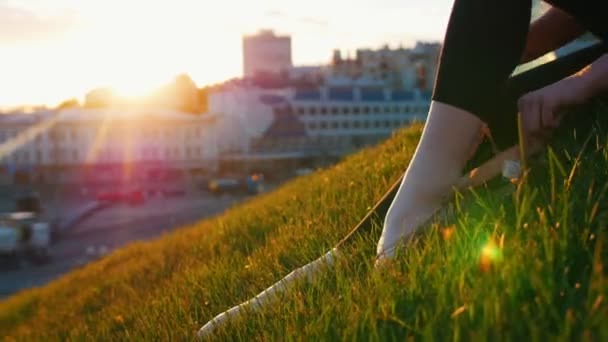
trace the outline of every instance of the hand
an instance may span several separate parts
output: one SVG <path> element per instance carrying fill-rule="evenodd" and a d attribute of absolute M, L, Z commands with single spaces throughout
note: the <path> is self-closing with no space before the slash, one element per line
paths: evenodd
<path fill-rule="evenodd" d="M 522 116 L 522 126 L 525 139 L 534 139 L 547 140 L 552 130 L 559 126 L 562 116 L 561 112 L 564 108 L 584 103 L 590 96 L 585 80 L 581 77 L 575 75 L 564 79 L 545 87 L 522 96 L 518 102 L 518 108 Z"/>

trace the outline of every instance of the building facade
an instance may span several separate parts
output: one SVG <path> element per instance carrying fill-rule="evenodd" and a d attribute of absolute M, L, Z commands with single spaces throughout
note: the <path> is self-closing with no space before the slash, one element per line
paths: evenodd
<path fill-rule="evenodd" d="M 250 78 L 263 74 L 278 75 L 289 71 L 292 67 L 291 37 L 287 36 L 277 36 L 272 30 L 263 30 L 256 34 L 243 37 L 243 74 L 245 78 Z"/>
<path fill-rule="evenodd" d="M 275 99 L 272 105 L 274 112 L 274 121 L 262 136 L 254 140 L 252 148 L 253 152 L 276 152 L 297 151 L 303 153 L 342 156 L 368 145 L 374 144 L 388 137 L 397 129 L 416 121 L 421 122 L 425 120 L 430 106 L 430 92 L 417 90 L 405 91 L 373 86 L 339 87 L 322 86 L 324 87 L 304 89 L 295 89 L 289 98 Z"/>
<path fill-rule="evenodd" d="M 41 112 L 29 114 L 0 115 L 0 170 L 5 177 L 9 177 L 16 172 L 24 172 L 69 181 L 83 180 L 85 170 L 98 175 L 120 173 L 125 169 L 136 175 L 148 174 L 152 170 L 182 170 L 211 172 L 216 169 L 217 153 L 216 118 L 210 115 L 197 116 L 181 113 L 159 110 L 85 109 L 71 109 L 67 110 Z"/>
<path fill-rule="evenodd" d="M 230 164 L 229 169 L 278 173 L 285 168 L 311 167 L 330 163 L 345 155 L 389 137 L 394 131 L 415 121 L 425 121 L 429 109 L 431 92 L 422 90 L 403 91 L 372 83 L 355 85 L 337 86 L 329 85 L 305 87 L 293 87 L 271 90 L 245 86 L 226 89 L 211 94 L 209 98 L 210 109 L 218 118 L 218 149 L 220 165 Z"/>
<path fill-rule="evenodd" d="M 343 82 L 362 79 L 367 83 L 373 82 L 397 89 L 416 89 L 428 90 L 432 89 L 441 48 L 440 43 L 417 42 L 413 48 L 402 48 L 392 49 L 386 46 L 380 49 L 358 49 L 354 58 L 348 56 L 344 58 L 339 50 L 334 51 L 329 76 L 329 83 Z"/>

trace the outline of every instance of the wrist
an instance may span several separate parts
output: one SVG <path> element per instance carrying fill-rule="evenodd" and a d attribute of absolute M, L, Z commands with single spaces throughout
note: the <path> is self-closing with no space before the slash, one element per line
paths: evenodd
<path fill-rule="evenodd" d="M 576 77 L 584 94 L 589 98 L 598 94 L 608 89 L 608 55 L 604 55 L 590 65 L 586 67 L 573 76 Z"/>
<path fill-rule="evenodd" d="M 592 76 L 587 73 L 578 73 L 574 75 L 569 77 L 570 83 L 571 88 L 574 94 L 577 94 L 576 98 L 580 99 L 580 102 L 585 102 L 591 99 L 597 92 L 597 88 L 596 83 Z"/>

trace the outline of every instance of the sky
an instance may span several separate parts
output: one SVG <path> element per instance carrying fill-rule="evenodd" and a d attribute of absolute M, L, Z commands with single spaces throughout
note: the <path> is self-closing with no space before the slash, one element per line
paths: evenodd
<path fill-rule="evenodd" d="M 263 29 L 274 29 L 277 33 L 291 35 L 293 62 L 297 65 L 327 63 L 336 47 L 345 53 L 360 48 L 377 48 L 387 44 L 392 47 L 413 45 L 416 40 L 442 40 L 453 0 L 214 0 L 0 0 L 0 108 L 22 105 L 55 105 L 68 98 L 83 98 L 87 91 L 97 87 L 112 87 L 120 94 L 130 96 L 143 94 L 169 81 L 181 73 L 188 73 L 199 86 L 217 83 L 242 75 L 242 36 Z"/>

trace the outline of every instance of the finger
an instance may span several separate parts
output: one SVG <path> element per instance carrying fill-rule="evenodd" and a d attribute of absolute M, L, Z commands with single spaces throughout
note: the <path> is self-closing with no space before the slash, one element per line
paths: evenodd
<path fill-rule="evenodd" d="M 555 109 L 553 105 L 549 103 L 544 103 L 544 104 L 541 109 L 541 115 L 540 115 L 542 119 L 543 128 L 556 128 L 558 124 L 557 116 L 555 114 Z"/>
<path fill-rule="evenodd" d="M 532 134 L 531 135 L 530 141 L 546 142 L 550 140 L 552 136 L 552 129 L 551 129 L 544 128 L 537 131 Z"/>
<path fill-rule="evenodd" d="M 553 111 L 554 114 L 553 114 L 556 125 L 556 127 L 560 125 L 562 121 L 563 117 L 567 114 L 564 111 L 556 110 Z"/>
<path fill-rule="evenodd" d="M 540 130 L 542 124 L 540 120 L 540 103 L 537 99 L 533 98 L 524 106 L 524 110 L 522 113 L 522 118 L 524 122 L 524 132 L 528 135 L 534 134 Z"/>

